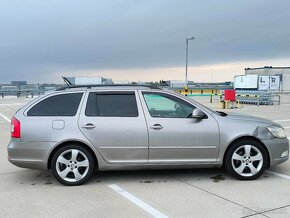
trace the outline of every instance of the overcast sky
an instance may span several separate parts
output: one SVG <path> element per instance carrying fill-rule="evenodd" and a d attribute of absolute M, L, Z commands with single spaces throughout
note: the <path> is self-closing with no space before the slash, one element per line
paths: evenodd
<path fill-rule="evenodd" d="M 204 0 L 103 0 L 0 0 L 0 83 L 9 82 L 13 80 L 27 80 L 31 82 L 60 82 L 60 76 L 64 75 L 91 76 L 98 75 L 115 79 L 137 80 L 184 79 L 185 69 L 185 38 L 192 35 L 197 38 L 189 42 L 189 79 L 199 81 L 214 81 L 231 80 L 234 74 L 242 74 L 245 67 L 257 67 L 266 65 L 281 66 L 290 66 L 290 0 L 245 0 L 241 1 L 225 0 L 208 1 Z"/>

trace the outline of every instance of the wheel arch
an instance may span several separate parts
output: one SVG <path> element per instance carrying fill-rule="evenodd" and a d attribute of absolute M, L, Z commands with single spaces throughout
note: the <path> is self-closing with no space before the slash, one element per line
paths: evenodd
<path fill-rule="evenodd" d="M 253 136 L 241 136 L 243 137 L 239 137 L 233 140 L 227 147 L 224 153 L 223 158 L 223 163 L 222 161 L 223 166 L 225 165 L 225 161 L 226 155 L 229 150 L 231 146 L 238 142 L 240 142 L 246 140 L 251 140 L 256 142 L 260 144 L 264 147 L 265 150 L 267 155 L 268 161 L 266 168 L 269 168 L 270 166 L 270 155 L 269 151 L 267 147 L 262 141 L 257 138 Z"/>
<path fill-rule="evenodd" d="M 95 153 L 91 147 L 85 143 L 80 141 L 75 140 L 71 140 L 69 141 L 65 141 L 61 143 L 54 147 L 49 156 L 47 163 L 47 169 L 51 169 L 51 165 L 52 159 L 55 153 L 61 148 L 67 145 L 74 144 L 76 144 L 88 150 L 88 151 L 92 156 L 94 160 L 95 164 L 95 168 L 98 169 L 99 163 L 98 165 L 98 160 Z"/>

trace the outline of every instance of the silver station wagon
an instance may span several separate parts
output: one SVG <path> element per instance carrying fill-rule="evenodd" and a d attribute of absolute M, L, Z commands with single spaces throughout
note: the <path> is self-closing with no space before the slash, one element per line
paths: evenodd
<path fill-rule="evenodd" d="M 225 167 L 230 174 L 241 180 L 252 180 L 260 176 L 268 167 L 282 163 L 288 159 L 289 149 L 289 142 L 282 127 L 278 124 L 266 119 L 251 116 L 230 114 L 214 111 L 189 98 L 169 90 L 142 86 L 68 86 L 36 99 L 32 101 L 17 111 L 12 119 L 11 134 L 11 140 L 8 146 L 8 158 L 11 163 L 20 167 L 35 169 L 50 169 L 57 180 L 61 183 L 67 185 L 80 185 L 87 181 L 96 170 L 137 169 L 189 168 Z"/>

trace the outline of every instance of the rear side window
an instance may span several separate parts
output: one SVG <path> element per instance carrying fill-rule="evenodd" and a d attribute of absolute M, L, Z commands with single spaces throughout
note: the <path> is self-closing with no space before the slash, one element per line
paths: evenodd
<path fill-rule="evenodd" d="M 134 92 L 122 92 L 118 93 L 114 92 L 116 93 L 90 93 L 89 95 L 85 113 L 86 116 L 91 116 L 112 117 L 138 117 L 138 112 L 136 100 Z"/>
<path fill-rule="evenodd" d="M 75 116 L 76 114 L 83 94 L 81 93 L 71 93 L 69 94 L 65 94 L 55 95 L 47 98 L 37 104 L 30 109 L 27 114 L 29 116 Z"/>

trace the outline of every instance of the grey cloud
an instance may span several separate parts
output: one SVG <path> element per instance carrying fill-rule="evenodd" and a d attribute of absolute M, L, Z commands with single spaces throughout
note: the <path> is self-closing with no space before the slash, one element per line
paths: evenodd
<path fill-rule="evenodd" d="M 0 1 L 0 73 L 2 81 L 9 81 L 18 76 L 25 78 L 41 77 L 41 73 L 49 74 L 50 72 L 72 70 L 78 71 L 85 70 L 168 67 L 183 66 L 185 57 L 185 38 L 190 35 L 194 35 L 196 39 L 190 42 L 190 58 L 189 63 L 192 65 L 211 64 L 245 60 L 255 60 L 285 58 L 289 58 L 290 40 L 290 30 L 288 24 L 290 17 L 288 11 L 290 4 L 288 0 L 272 1 L 255 0 L 239 1 L 222 0 L 218 1 L 195 1 L 189 0 L 173 1 L 169 0 L 141 1 L 126 0 L 122 1 L 70 1 L 54 0 L 50 1 L 28 0 Z M 46 79 L 50 78 L 46 75 Z"/>

